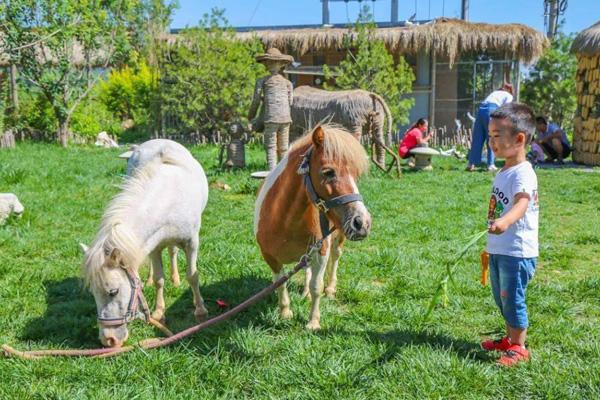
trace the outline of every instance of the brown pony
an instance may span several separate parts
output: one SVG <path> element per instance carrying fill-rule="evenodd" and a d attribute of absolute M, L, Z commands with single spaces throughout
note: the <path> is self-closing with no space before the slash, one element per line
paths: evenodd
<path fill-rule="evenodd" d="M 264 259 L 271 267 L 274 281 L 281 275 L 283 265 L 298 261 L 311 245 L 327 234 L 329 226 L 336 230 L 324 240 L 320 250 L 310 258 L 310 267 L 306 272 L 306 283 L 303 295 L 307 295 L 309 287 L 312 301 L 310 316 L 307 328 L 313 330 L 320 328 L 319 298 L 323 292 L 325 269 L 329 278 L 324 292 L 332 298 L 336 291 L 336 271 L 344 240 L 362 240 L 368 235 L 371 225 L 371 217 L 363 203 L 356 184 L 357 178 L 369 168 L 367 155 L 360 143 L 344 129 L 328 125 L 318 127 L 294 143 L 288 153 L 267 177 L 259 192 L 255 207 L 254 231 Z M 280 316 L 283 320 L 291 318 L 290 301 L 286 286 L 278 288 Z"/>

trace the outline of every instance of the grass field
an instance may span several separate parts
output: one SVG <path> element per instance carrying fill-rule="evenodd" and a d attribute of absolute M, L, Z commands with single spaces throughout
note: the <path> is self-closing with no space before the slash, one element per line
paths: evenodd
<path fill-rule="evenodd" d="M 600 398 L 600 174 L 569 170 L 539 170 L 541 218 L 539 267 L 527 293 L 531 325 L 528 343 L 533 355 L 531 362 L 507 371 L 494 365 L 495 357 L 479 350 L 480 338 L 503 328 L 489 289 L 479 284 L 479 252 L 484 242 L 470 250 L 457 275 L 457 286 L 451 288 L 448 308 L 437 308 L 426 326 L 420 322 L 444 266 L 463 245 L 466 238 L 484 228 L 492 174 L 464 172 L 460 161 L 437 159 L 434 173 L 405 173 L 401 179 L 392 179 L 374 171 L 358 184 L 373 218 L 373 231 L 366 241 L 348 244 L 340 262 L 338 299 L 322 301 L 322 330 L 314 334 L 305 330 L 310 302 L 300 299 L 301 276 L 291 284 L 293 321 L 278 321 L 275 295 L 233 319 L 171 347 L 145 352 L 138 350 L 114 359 L 48 359 L 32 361 L 0 359 L 0 399 L 105 399 L 112 398 L 145 399 L 288 398 L 292 399 L 492 398 Z M 107 201 L 117 192 L 125 167 L 116 150 L 75 147 L 65 150 L 53 145 L 22 144 L 15 150 L 0 152 L 0 192 L 16 192 L 27 210 L 21 219 L 10 219 L 0 230 L 0 341 L 21 349 L 98 347 L 94 298 L 82 287 L 78 269 L 81 261 L 77 242 L 91 242 Z M 230 184 L 232 191 L 212 189 L 203 221 L 199 266 L 202 292 L 212 316 L 220 312 L 214 300 L 237 304 L 270 282 L 271 275 L 256 246 L 252 231 L 253 205 L 258 182 L 249 178 L 249 171 L 263 169 L 261 148 L 249 149 L 249 170 L 225 173 L 216 168 L 217 147 L 199 147 L 191 150 L 204 166 L 210 181 Z M 191 293 L 186 281 L 177 289 L 168 280 L 166 290 L 168 326 L 178 331 L 194 323 Z M 158 334 L 138 321 L 132 325 L 129 343 Z M 153 288 L 146 288 L 147 299 L 153 303 Z M 184 277 L 185 264 L 181 256 L 180 274 Z"/>

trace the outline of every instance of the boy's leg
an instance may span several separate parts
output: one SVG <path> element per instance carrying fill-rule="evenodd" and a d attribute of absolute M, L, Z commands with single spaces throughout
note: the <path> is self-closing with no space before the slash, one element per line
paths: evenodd
<path fill-rule="evenodd" d="M 507 256 L 502 256 L 499 266 L 500 288 L 500 295 L 502 303 L 503 315 L 507 324 L 511 345 L 499 361 L 499 364 L 509 366 L 519 361 L 528 359 L 528 352 L 525 348 L 525 342 L 528 324 L 527 308 L 525 303 L 526 289 L 528 283 L 533 276 L 535 271 L 536 259 L 519 258 Z"/>
<path fill-rule="evenodd" d="M 498 264 L 498 258 L 502 256 L 490 254 L 489 263 L 489 267 L 490 285 L 494 299 L 502 315 L 502 303 L 500 295 L 500 282 Z M 510 343 L 507 336 L 506 336 L 501 339 L 494 340 L 488 339 L 480 343 L 481 348 L 487 351 L 505 351 L 510 345 Z M 508 324 L 507 326 L 507 334 L 508 336 Z"/>
<path fill-rule="evenodd" d="M 503 315 L 509 327 L 518 330 L 525 330 L 528 326 L 528 322 L 527 309 L 525 301 L 526 288 L 529 281 L 533 276 L 535 269 L 535 261 L 531 259 L 526 259 L 501 255 L 498 264 L 500 283 L 500 295 Z M 517 341 L 520 338 L 516 337 Z"/>

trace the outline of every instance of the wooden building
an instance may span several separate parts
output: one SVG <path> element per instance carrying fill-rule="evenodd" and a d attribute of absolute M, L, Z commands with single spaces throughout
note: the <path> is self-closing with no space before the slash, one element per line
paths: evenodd
<path fill-rule="evenodd" d="M 600 165 L 600 21 L 578 34 L 571 49 L 577 56 L 578 61 L 576 79 L 577 101 L 577 113 L 574 121 L 573 156 L 573 161 L 590 165 Z"/>

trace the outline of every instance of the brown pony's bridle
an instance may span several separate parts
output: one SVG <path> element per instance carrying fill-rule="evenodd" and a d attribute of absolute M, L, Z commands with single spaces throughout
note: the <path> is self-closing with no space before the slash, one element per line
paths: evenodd
<path fill-rule="evenodd" d="M 335 228 L 331 229 L 326 213 L 331 209 L 339 206 L 354 202 L 363 202 L 363 197 L 358 193 L 354 193 L 338 196 L 327 200 L 320 197 L 316 192 L 310 176 L 310 159 L 315 148 L 311 145 L 303 157 L 298 172 L 299 174 L 304 175 L 304 185 L 306 186 L 307 192 L 311 201 L 319 211 L 319 219 L 322 238 L 327 237 Z"/>
<path fill-rule="evenodd" d="M 105 318 L 99 315 L 97 318 L 99 324 L 104 327 L 117 327 L 128 323 L 138 318 L 143 319 L 148 323 L 150 320 L 150 311 L 142 290 L 142 284 L 137 274 L 125 268 L 123 268 L 127 275 L 131 288 L 131 294 L 127 310 L 124 316 L 119 318 Z M 141 307 L 141 313 L 137 311 Z"/>

